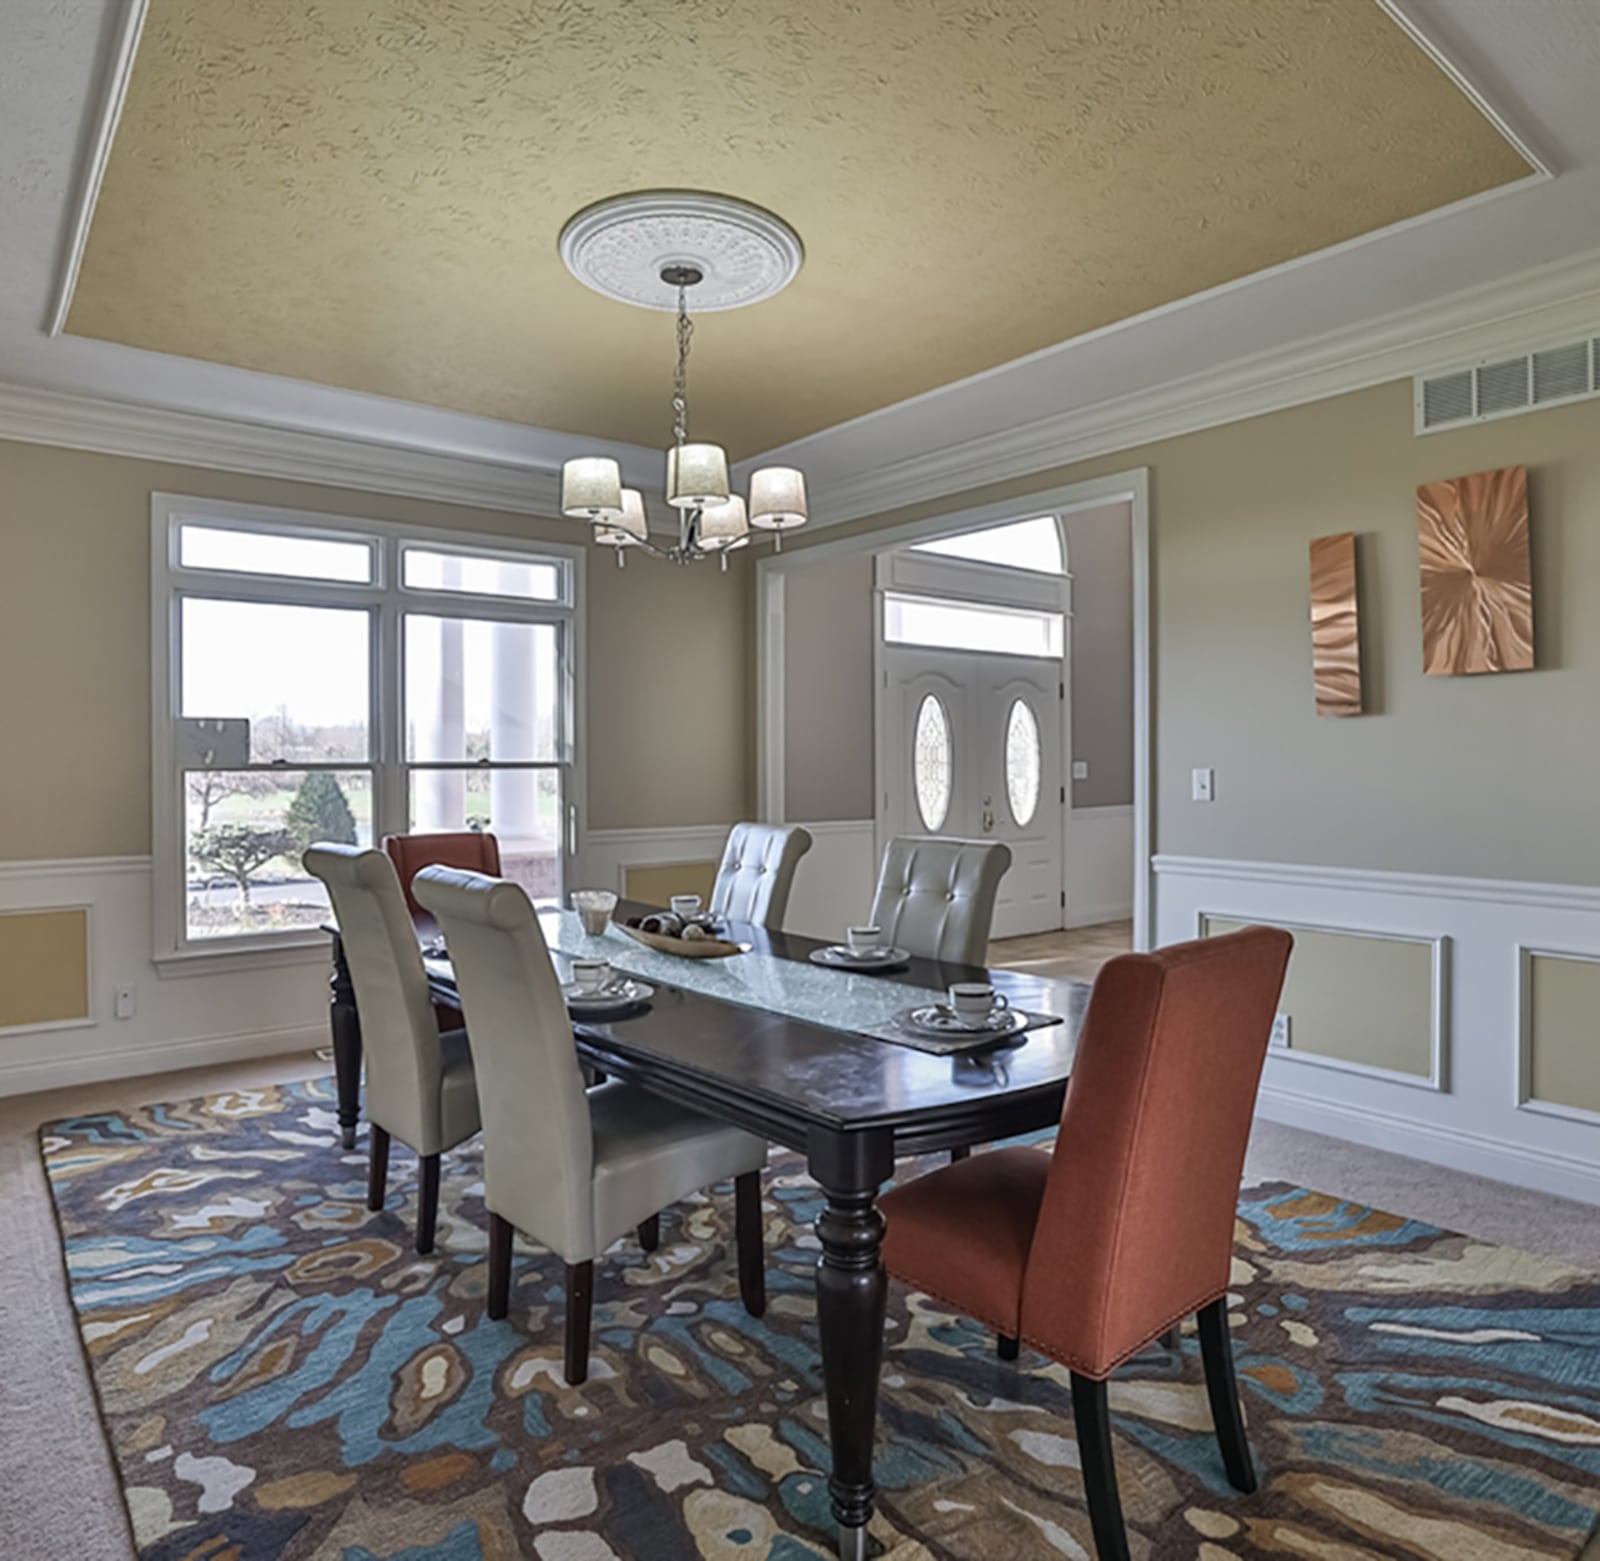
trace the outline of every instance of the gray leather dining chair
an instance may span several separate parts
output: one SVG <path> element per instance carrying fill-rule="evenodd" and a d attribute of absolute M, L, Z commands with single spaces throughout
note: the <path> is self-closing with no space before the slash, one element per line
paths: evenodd
<path fill-rule="evenodd" d="M 731 829 L 714 882 L 709 910 L 716 916 L 781 930 L 797 865 L 812 846 L 812 836 L 803 827 L 740 822 Z"/>
<path fill-rule="evenodd" d="M 361 1023 L 366 1070 L 366 1112 L 370 1130 L 368 1208 L 377 1212 L 384 1207 L 391 1138 L 397 1138 L 418 1154 L 420 1174 L 416 1250 L 423 1255 L 434 1250 L 442 1154 L 480 1130 L 479 1104 L 472 1057 L 464 1030 L 439 1031 L 411 915 L 394 864 L 385 851 L 319 842 L 304 852 L 304 866 L 327 886 L 355 992 Z"/>
<path fill-rule="evenodd" d="M 491 1217 L 487 1315 L 498 1321 L 508 1314 L 513 1237 L 517 1230 L 556 1253 L 566 1265 L 565 1378 L 574 1386 L 587 1376 L 594 1261 L 622 1234 L 651 1227 L 662 1209 L 711 1184 L 734 1179 L 741 1298 L 751 1316 L 765 1312 L 760 1177 L 768 1154 L 765 1140 L 616 1079 L 585 1090 L 565 1000 L 533 907 L 521 885 L 469 872 L 430 866 L 412 884 L 417 898 L 436 918 L 445 938 L 467 1021 L 484 1103 L 484 1200 Z"/>
<path fill-rule="evenodd" d="M 950 963 L 984 965 L 999 885 L 1012 860 L 1009 848 L 1002 843 L 931 837 L 896 837 L 886 846 L 869 921 L 880 928 L 884 942 L 904 949 L 914 956 Z"/>

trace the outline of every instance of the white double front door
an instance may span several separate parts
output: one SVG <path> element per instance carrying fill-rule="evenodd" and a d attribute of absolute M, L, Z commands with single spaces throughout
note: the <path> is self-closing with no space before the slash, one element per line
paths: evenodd
<path fill-rule="evenodd" d="M 881 834 L 926 834 L 1002 841 L 1012 850 L 1012 866 L 1001 884 L 992 935 L 1000 939 L 1062 927 L 1063 724 L 1062 661 L 886 645 L 878 716 L 880 729 L 879 798 Z"/>

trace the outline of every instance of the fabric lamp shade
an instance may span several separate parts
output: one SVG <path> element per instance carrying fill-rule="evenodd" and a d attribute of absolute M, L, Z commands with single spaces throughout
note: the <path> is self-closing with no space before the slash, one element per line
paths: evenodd
<path fill-rule="evenodd" d="M 623 506 L 619 464 L 615 459 L 600 457 L 579 457 L 564 462 L 562 476 L 562 511 L 566 517 L 593 520 L 614 519 L 622 514 Z"/>
<path fill-rule="evenodd" d="M 702 551 L 729 550 L 747 543 L 749 534 L 745 500 L 741 495 L 733 494 L 724 502 L 704 506 L 701 511 L 697 534 L 697 544 Z"/>
<path fill-rule="evenodd" d="M 718 445 L 685 443 L 668 449 L 666 493 L 668 503 L 677 508 L 698 508 L 727 500 L 730 492 L 726 454 Z"/>
<path fill-rule="evenodd" d="M 749 524 L 757 529 L 783 530 L 804 524 L 808 516 L 804 477 L 799 470 L 787 467 L 770 467 L 757 470 L 751 478 L 749 509 Z"/>
<path fill-rule="evenodd" d="M 619 547 L 639 545 L 647 538 L 648 529 L 642 494 L 636 489 L 621 489 L 621 514 L 595 526 L 594 539 L 598 544 Z"/>

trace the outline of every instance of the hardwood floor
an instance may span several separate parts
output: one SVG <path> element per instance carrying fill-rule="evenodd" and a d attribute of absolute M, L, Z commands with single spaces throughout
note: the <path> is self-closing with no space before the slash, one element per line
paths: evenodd
<path fill-rule="evenodd" d="M 1049 978 L 1092 982 L 1103 964 L 1111 958 L 1132 949 L 1132 921 L 1125 920 L 998 941 L 990 944 L 987 957 L 989 966 L 1022 971 Z"/>

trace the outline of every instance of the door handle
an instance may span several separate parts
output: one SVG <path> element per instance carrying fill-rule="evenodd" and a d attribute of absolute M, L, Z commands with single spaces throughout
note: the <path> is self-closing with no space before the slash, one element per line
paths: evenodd
<path fill-rule="evenodd" d="M 986 797 L 983 804 L 981 819 L 982 829 L 985 834 L 992 833 L 995 825 L 995 816 L 992 806 L 992 798 Z"/>

